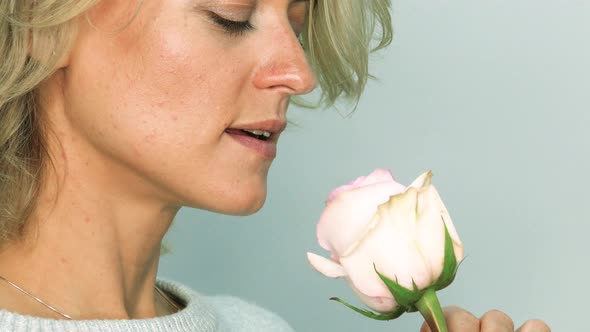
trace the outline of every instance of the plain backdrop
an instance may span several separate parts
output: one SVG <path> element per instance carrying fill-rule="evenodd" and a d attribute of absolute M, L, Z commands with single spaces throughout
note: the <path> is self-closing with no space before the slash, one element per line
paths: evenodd
<path fill-rule="evenodd" d="M 180 281 L 205 294 L 233 294 L 281 314 L 297 331 L 418 331 L 423 319 L 417 314 L 406 314 L 394 321 L 384 322 L 368 319 L 327 298 L 335 295 L 362 307 L 344 281 L 325 278 L 310 267 L 305 259 L 307 250 L 326 255 L 316 242 L 315 226 L 330 190 L 378 167 L 390 168 L 400 182 L 408 184 L 424 170 L 433 170 L 435 184 L 447 206 L 465 246 L 467 256 L 453 284 L 438 294 L 443 305 L 459 305 L 479 316 L 494 308 L 507 312 L 519 326 L 528 318 L 543 318 L 554 331 L 586 331 L 590 273 L 590 201 L 590 155 L 590 1 L 582 0 L 448 0 L 399 0 L 392 3 L 395 33 L 393 45 L 372 58 L 371 71 L 379 80 L 370 82 L 356 112 L 347 117 L 346 108 L 313 111 L 291 108 L 289 118 L 301 126 L 290 126 L 281 137 L 278 156 L 270 172 L 267 203 L 259 213 L 248 217 L 231 217 L 186 208 L 181 210 L 167 238 L 173 252 L 163 257 L 159 275 Z"/>

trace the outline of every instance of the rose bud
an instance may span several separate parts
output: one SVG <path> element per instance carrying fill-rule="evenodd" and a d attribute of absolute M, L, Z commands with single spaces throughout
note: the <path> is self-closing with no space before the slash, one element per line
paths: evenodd
<path fill-rule="evenodd" d="M 317 225 L 317 235 L 320 246 L 330 252 L 330 259 L 311 253 L 307 254 L 309 262 L 320 273 L 333 278 L 343 277 L 364 304 L 382 314 L 376 314 L 356 308 L 338 299 L 334 299 L 367 316 L 377 319 L 393 319 L 407 311 L 422 311 L 421 306 L 436 299 L 435 291 L 446 287 L 454 278 L 458 264 L 463 259 L 463 247 L 447 210 L 431 181 L 432 172 L 424 172 L 408 188 L 395 181 L 390 171 L 383 169 L 378 169 L 369 175 L 337 188 L 329 195 L 325 209 Z"/>

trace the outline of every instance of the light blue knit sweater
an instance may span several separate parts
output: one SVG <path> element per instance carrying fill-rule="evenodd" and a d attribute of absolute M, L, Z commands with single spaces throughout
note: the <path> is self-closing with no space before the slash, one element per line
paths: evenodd
<path fill-rule="evenodd" d="M 293 332 L 292 328 L 283 320 L 275 314 L 238 298 L 227 296 L 204 296 L 179 283 L 166 280 L 159 279 L 157 283 L 160 288 L 186 303 L 186 307 L 181 311 L 171 315 L 149 319 L 125 320 L 60 320 L 35 317 L 17 314 L 0 309 L 0 332 L 83 332 L 87 331 L 114 332 L 228 332 L 232 331 L 247 332 Z"/>

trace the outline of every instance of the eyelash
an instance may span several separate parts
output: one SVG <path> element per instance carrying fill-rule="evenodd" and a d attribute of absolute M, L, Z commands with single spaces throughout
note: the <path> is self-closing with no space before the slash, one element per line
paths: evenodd
<path fill-rule="evenodd" d="M 210 11 L 209 15 L 213 22 L 225 30 L 224 32 L 232 36 L 238 36 L 243 34 L 248 31 L 253 30 L 254 28 L 249 21 L 234 21 L 225 19 L 218 15 Z"/>

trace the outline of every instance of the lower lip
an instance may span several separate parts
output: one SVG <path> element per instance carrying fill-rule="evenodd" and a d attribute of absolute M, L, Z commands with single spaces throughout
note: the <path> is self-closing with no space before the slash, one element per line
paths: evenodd
<path fill-rule="evenodd" d="M 254 151 L 254 152 L 267 159 L 274 159 L 276 156 L 276 143 L 272 141 L 263 141 L 250 136 L 230 133 L 225 132 L 230 136 L 239 143 L 246 147 L 247 147 Z"/>

